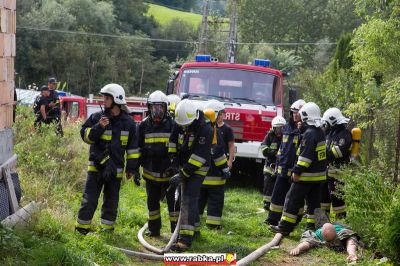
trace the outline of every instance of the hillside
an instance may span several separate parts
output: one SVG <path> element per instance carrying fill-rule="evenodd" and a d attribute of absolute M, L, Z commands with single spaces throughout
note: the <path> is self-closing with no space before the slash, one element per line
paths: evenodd
<path fill-rule="evenodd" d="M 201 15 L 188 12 L 187 12 L 176 10 L 162 6 L 153 4 L 149 4 L 148 3 L 149 7 L 147 14 L 149 16 L 153 16 L 155 19 L 160 25 L 164 25 L 176 18 L 186 21 L 190 23 L 195 27 L 196 27 L 201 24 L 202 17 Z"/>

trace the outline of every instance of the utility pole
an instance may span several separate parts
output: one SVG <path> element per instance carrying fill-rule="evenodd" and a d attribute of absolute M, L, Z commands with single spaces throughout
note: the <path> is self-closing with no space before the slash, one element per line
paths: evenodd
<path fill-rule="evenodd" d="M 232 9 L 230 21 L 229 37 L 228 41 L 227 58 L 227 62 L 232 63 L 236 62 L 235 61 L 236 50 L 237 36 L 237 8 L 238 0 L 232 0 Z"/>
<path fill-rule="evenodd" d="M 208 22 L 209 4 L 209 0 L 203 0 L 203 10 L 202 23 L 199 36 L 199 43 L 198 52 L 201 54 L 205 54 L 207 53 L 208 35 Z"/>

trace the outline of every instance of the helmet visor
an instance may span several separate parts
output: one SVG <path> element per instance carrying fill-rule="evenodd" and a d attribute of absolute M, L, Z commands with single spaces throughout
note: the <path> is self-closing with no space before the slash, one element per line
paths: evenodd
<path fill-rule="evenodd" d="M 282 126 L 275 126 L 277 127 L 273 127 L 274 133 L 279 136 L 283 135 L 282 134 Z"/>
<path fill-rule="evenodd" d="M 151 104 L 150 107 L 150 113 L 151 117 L 154 122 L 159 122 L 164 118 L 166 111 L 165 105 L 160 103 L 161 104 Z"/>

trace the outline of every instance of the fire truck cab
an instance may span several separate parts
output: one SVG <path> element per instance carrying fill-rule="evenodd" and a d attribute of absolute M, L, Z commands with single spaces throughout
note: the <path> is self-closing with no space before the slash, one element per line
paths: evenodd
<path fill-rule="evenodd" d="M 103 107 L 103 98 L 98 96 L 94 97 L 92 96 L 88 98 L 77 96 L 66 96 L 60 96 L 61 111 L 62 111 L 64 117 L 70 121 L 83 120 L 87 118 L 92 114 L 96 112 L 101 111 Z M 147 114 L 147 99 L 139 97 L 127 97 L 127 104 L 129 111 L 129 113 L 136 122 L 140 122 Z"/>
<path fill-rule="evenodd" d="M 216 99 L 225 104 L 225 122 L 232 127 L 235 138 L 235 159 L 234 168 L 249 175 L 261 175 L 263 157 L 261 152 L 260 145 L 266 133 L 270 129 L 272 119 L 277 115 L 283 115 L 283 76 L 280 70 L 269 68 L 270 60 L 255 59 L 252 65 L 216 62 L 210 55 L 197 55 L 195 62 L 184 63 L 168 82 L 167 89 L 167 94 L 176 94 L 194 100 L 201 106 L 211 99 Z M 253 163 L 258 164 L 255 168 Z"/>

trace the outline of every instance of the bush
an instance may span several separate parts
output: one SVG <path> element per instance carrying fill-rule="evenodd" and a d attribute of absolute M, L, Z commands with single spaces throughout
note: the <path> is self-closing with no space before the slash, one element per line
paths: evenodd
<path fill-rule="evenodd" d="M 399 246 L 398 246 L 400 234 L 400 203 L 400 194 L 398 190 L 396 193 L 396 186 L 391 182 L 391 178 L 385 178 L 376 166 L 372 165 L 367 167 L 361 167 L 355 171 L 348 169 L 345 172 L 344 196 L 348 212 L 347 221 L 352 227 L 361 237 L 361 241 L 368 247 L 378 250 L 395 261 L 399 256 Z"/>
<path fill-rule="evenodd" d="M 383 250 L 392 257 L 394 261 L 400 262 L 400 191 L 397 191 L 393 198 L 392 208 L 389 217 L 386 222 L 386 226 L 383 233 L 383 236 L 380 247 Z"/>

